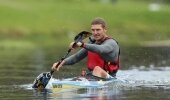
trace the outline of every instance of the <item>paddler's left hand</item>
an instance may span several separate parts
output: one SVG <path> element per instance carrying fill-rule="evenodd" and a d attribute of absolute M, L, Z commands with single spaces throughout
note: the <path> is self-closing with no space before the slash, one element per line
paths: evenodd
<path fill-rule="evenodd" d="M 84 47 L 84 42 L 78 42 L 77 45 L 79 47 Z"/>
<path fill-rule="evenodd" d="M 84 46 L 84 42 L 76 42 L 78 43 L 73 42 L 71 43 L 70 43 L 69 47 L 70 49 L 74 49 L 79 47 L 83 47 Z"/>

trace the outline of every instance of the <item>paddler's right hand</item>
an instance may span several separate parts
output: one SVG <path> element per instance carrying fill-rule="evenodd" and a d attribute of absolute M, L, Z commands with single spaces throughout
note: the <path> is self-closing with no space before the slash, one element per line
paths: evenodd
<path fill-rule="evenodd" d="M 54 63 L 53 66 L 51 68 L 53 71 L 59 71 L 59 70 L 63 65 L 66 62 L 64 60 L 59 65 L 58 64 L 59 62 Z M 58 65 L 58 66 L 57 65 Z"/>

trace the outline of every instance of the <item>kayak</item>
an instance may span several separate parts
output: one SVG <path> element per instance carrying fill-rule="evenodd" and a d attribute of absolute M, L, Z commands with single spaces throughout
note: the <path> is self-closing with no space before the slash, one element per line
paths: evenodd
<path fill-rule="evenodd" d="M 52 78 L 51 79 L 48 84 L 47 83 L 46 89 L 49 89 L 56 92 L 60 92 L 69 91 L 76 90 L 82 88 L 103 88 L 107 86 L 107 84 L 108 84 L 116 80 L 116 78 L 114 78 L 107 80 L 91 80 L 87 79 L 84 77 L 73 77 L 75 78 L 71 78 L 60 80 Z"/>

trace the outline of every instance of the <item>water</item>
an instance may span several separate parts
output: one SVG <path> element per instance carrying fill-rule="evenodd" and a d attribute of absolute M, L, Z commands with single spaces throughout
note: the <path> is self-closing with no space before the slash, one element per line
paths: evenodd
<path fill-rule="evenodd" d="M 59 93 L 48 91 L 39 92 L 31 88 L 31 85 L 33 81 L 40 73 L 45 72 L 50 70 L 50 67 L 54 61 L 64 55 L 62 52 L 57 59 L 56 57 L 57 53 L 55 51 L 51 51 L 44 49 L 35 49 L 27 50 L 27 54 L 24 49 L 18 50 L 19 49 L 8 50 L 0 49 L 0 69 L 1 67 L 0 74 L 0 99 L 3 100 L 40 100 L 44 99 L 59 100 L 63 99 L 80 100 L 80 99 L 85 100 L 104 100 L 108 99 L 115 100 L 146 100 L 144 99 L 153 100 L 170 100 L 170 78 L 169 53 L 169 48 L 145 48 L 139 47 L 137 48 L 125 48 L 129 50 L 122 49 L 129 52 L 122 52 L 123 55 L 121 56 L 122 60 L 121 66 L 122 64 L 121 70 L 118 70 L 117 77 L 120 81 L 116 83 L 111 84 L 107 87 L 103 88 L 88 88 L 80 89 L 64 92 Z M 78 75 L 83 66 L 80 68 L 83 62 L 80 64 L 78 64 L 72 67 L 66 67 L 62 69 L 57 73 L 53 76 L 56 78 L 65 78 L 72 77 Z"/>

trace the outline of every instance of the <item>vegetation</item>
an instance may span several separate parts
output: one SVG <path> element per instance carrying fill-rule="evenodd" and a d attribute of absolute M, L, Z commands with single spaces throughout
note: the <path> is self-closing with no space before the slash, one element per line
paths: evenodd
<path fill-rule="evenodd" d="M 1 41 L 11 41 L 16 40 L 23 41 L 28 41 L 35 45 L 36 44 L 40 46 L 41 44 L 48 46 L 53 45 L 62 46 L 67 44 L 72 41 L 72 37 L 79 32 L 83 30 L 90 31 L 90 23 L 93 18 L 98 17 L 103 17 L 107 21 L 109 26 L 108 31 L 110 35 L 117 39 L 121 43 L 119 44 L 127 46 L 134 45 L 138 45 L 145 41 L 168 40 L 170 37 L 170 31 L 168 28 L 170 25 L 170 19 L 169 21 L 170 13 L 170 9 L 169 5 L 161 2 L 157 2 L 155 10 L 152 10 L 152 6 L 155 6 L 150 4 L 154 2 L 154 0 L 147 1 L 147 0 L 142 1 L 136 0 L 115 0 L 115 2 L 109 2 L 109 0 L 48 0 L 0 0 L 0 35 Z M 22 43 L 28 43 L 24 42 Z"/>

